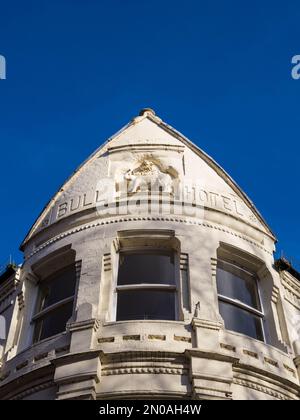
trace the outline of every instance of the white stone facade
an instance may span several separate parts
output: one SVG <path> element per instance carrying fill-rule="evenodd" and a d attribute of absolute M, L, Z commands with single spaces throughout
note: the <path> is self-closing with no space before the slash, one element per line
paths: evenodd
<path fill-rule="evenodd" d="M 207 155 L 174 129 L 161 121 L 151 110 L 147 109 L 98 149 L 72 176 L 49 203 L 23 242 L 24 264 L 0 284 L 0 315 L 6 313 L 6 336 L 0 340 L 0 399 L 108 399 L 121 398 L 247 399 L 298 400 L 300 396 L 299 376 L 300 372 L 300 280 L 288 270 L 274 268 L 275 237 L 250 200 L 222 168 Z M 170 252 L 174 255 L 174 285 L 153 285 L 152 290 L 172 292 L 176 300 L 174 319 L 154 319 L 118 320 L 118 275 L 121 254 L 132 250 Z M 223 260 L 256 274 L 261 309 L 248 309 L 262 329 L 263 339 L 258 339 L 226 328 L 220 312 L 217 284 L 218 263 Z M 76 292 L 72 298 L 64 301 L 73 304 L 72 314 L 64 331 L 44 339 L 36 339 L 37 324 L 47 313 L 47 307 L 38 314 L 37 303 L 45 280 L 71 264 L 76 272 Z"/>

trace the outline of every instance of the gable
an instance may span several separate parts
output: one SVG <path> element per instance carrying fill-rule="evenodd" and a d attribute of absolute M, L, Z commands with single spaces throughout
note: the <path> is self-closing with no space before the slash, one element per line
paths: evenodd
<path fill-rule="evenodd" d="M 201 205 L 206 207 L 235 217 L 274 238 L 273 234 L 253 204 L 246 195 L 224 170 L 211 158 L 181 134 L 154 115 L 153 111 L 148 110 L 133 120 L 119 132 L 112 137 L 81 165 L 57 193 L 45 208 L 25 239 L 22 246 L 37 233 L 64 218 L 94 206 L 103 180 L 112 179 L 117 183 L 121 182 L 129 171 L 141 176 L 141 168 L 152 168 L 162 180 L 168 178 L 178 184 L 183 182 L 187 184 Z"/>

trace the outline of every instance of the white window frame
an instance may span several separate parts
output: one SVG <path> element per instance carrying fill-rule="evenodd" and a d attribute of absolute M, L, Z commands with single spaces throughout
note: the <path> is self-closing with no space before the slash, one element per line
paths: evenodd
<path fill-rule="evenodd" d="M 118 293 L 123 291 L 138 290 L 156 290 L 174 292 L 175 306 L 175 318 L 172 320 L 160 320 L 169 322 L 176 321 L 180 321 L 181 312 L 180 311 L 181 292 L 180 285 L 180 273 L 179 252 L 171 247 L 160 247 L 159 245 L 154 247 L 145 247 L 141 246 L 133 247 L 122 247 L 119 251 L 115 260 L 116 266 L 114 283 L 113 310 L 112 319 L 113 317 L 113 322 L 125 322 L 156 321 L 160 321 L 157 319 L 154 320 L 150 319 L 117 320 Z M 173 253 L 174 261 L 174 284 L 150 284 L 146 283 L 122 285 L 118 285 L 119 260 L 120 254 L 124 254 L 149 253 L 147 252 L 156 254 Z"/>
<path fill-rule="evenodd" d="M 69 303 L 69 302 L 73 302 L 72 313 L 71 317 L 73 317 L 75 308 L 76 298 L 78 286 L 78 264 L 76 261 L 74 264 L 75 273 L 75 277 L 74 294 L 55 303 L 51 305 L 44 309 L 39 309 L 43 306 L 45 297 L 42 294 L 43 282 L 54 281 L 56 280 L 49 280 L 56 275 L 68 269 L 72 264 L 65 267 L 59 269 L 53 273 L 47 278 L 43 279 L 37 284 L 38 290 L 38 295 L 36 305 L 36 310 L 34 315 L 32 316 L 31 323 L 33 326 L 33 344 L 39 343 L 45 340 L 51 339 L 57 335 L 64 333 L 64 331 L 61 332 L 52 336 L 47 337 L 43 339 L 40 339 L 42 328 L 39 332 L 39 338 L 36 337 L 37 324 L 44 316 L 48 314 L 55 313 L 57 309 Z"/>
<path fill-rule="evenodd" d="M 264 328 L 265 319 L 265 315 L 262 302 L 260 290 L 258 277 L 256 273 L 249 271 L 243 267 L 242 267 L 237 264 L 218 258 L 217 261 L 217 269 L 219 261 L 220 262 L 226 265 L 230 265 L 244 272 L 252 277 L 255 283 L 256 288 L 258 297 L 258 301 L 261 311 L 253 307 L 248 305 L 237 299 L 234 299 L 224 295 L 218 293 L 218 301 L 222 301 L 230 304 L 251 314 L 256 316 L 260 319 L 263 341 L 266 344 L 266 338 Z M 238 333 L 240 332 L 234 331 L 232 331 Z M 254 339 L 256 338 L 250 337 Z M 256 339 L 260 341 L 262 340 Z M 218 277 L 217 280 L 218 283 Z M 228 330 L 231 331 L 233 330 Z M 242 334 L 245 335 L 247 334 Z"/>

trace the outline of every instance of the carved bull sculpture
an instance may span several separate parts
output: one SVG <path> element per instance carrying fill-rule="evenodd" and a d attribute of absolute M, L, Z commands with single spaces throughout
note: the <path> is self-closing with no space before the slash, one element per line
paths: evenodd
<path fill-rule="evenodd" d="M 157 191 L 161 186 L 162 191 L 168 193 L 172 193 L 172 179 L 170 175 L 161 171 L 158 167 L 151 162 L 145 161 L 147 162 L 143 162 L 142 167 L 138 168 L 135 170 L 128 170 L 125 174 L 124 178 L 129 181 L 128 188 L 128 193 L 135 193 L 139 190 L 147 190 L 150 183 L 152 188 L 157 188 Z"/>

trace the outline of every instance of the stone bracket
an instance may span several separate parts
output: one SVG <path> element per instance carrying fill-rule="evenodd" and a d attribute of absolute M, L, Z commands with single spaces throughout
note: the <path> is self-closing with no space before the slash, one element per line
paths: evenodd
<path fill-rule="evenodd" d="M 193 349 L 185 351 L 190 360 L 190 376 L 192 384 L 192 391 L 194 399 L 225 400 L 232 400 L 232 395 L 231 385 L 233 382 L 233 364 L 238 363 L 239 359 L 217 351 L 209 351 L 201 349 Z"/>
<path fill-rule="evenodd" d="M 100 381 L 101 369 L 100 357 L 99 352 L 91 351 L 85 353 L 69 354 L 60 357 L 52 361 L 55 366 L 54 382 L 58 385 L 57 399 L 60 400 L 79 399 L 96 400 L 96 384 Z"/>

